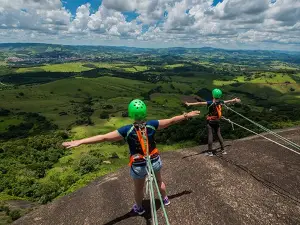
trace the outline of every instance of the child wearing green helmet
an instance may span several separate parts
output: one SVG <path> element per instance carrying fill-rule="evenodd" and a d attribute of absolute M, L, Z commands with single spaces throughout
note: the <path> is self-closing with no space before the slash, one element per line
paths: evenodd
<path fill-rule="evenodd" d="M 222 104 L 224 104 L 240 102 L 241 100 L 238 98 L 233 99 L 224 101 L 220 100 L 223 94 L 221 90 L 219 89 L 213 89 L 212 94 L 213 99 L 209 101 L 203 102 L 190 103 L 186 102 L 185 104 L 188 106 L 201 105 L 206 105 L 208 110 L 208 113 L 206 117 L 208 134 L 208 150 L 207 154 L 212 157 L 216 152 L 216 150 L 212 150 L 213 138 L 213 130 L 217 135 L 218 139 L 221 146 L 221 150 L 222 154 L 227 154 L 227 153 L 224 148 L 224 144 L 220 128 L 220 121 L 222 113 Z"/>
<path fill-rule="evenodd" d="M 145 211 L 142 205 L 142 202 L 144 194 L 143 190 L 146 176 L 147 176 L 147 169 L 145 157 L 148 153 L 150 156 L 152 165 L 159 187 L 163 200 L 165 206 L 170 204 L 166 191 L 166 187 L 162 179 L 161 173 L 162 163 L 159 153 L 156 147 L 156 143 L 154 137 L 157 130 L 163 129 L 171 125 L 179 122 L 199 115 L 201 111 L 193 111 L 167 119 L 159 120 L 153 120 L 145 121 L 147 114 L 147 107 L 144 102 L 136 98 L 135 100 L 131 101 L 128 107 L 128 115 L 134 120 L 133 124 L 124 126 L 112 132 L 106 134 L 69 142 L 64 142 L 62 145 L 67 148 L 76 147 L 83 144 L 87 144 L 98 143 L 108 141 L 118 141 L 123 139 L 128 143 L 130 152 L 130 160 L 129 164 L 130 168 L 130 174 L 133 180 L 134 186 L 134 195 L 136 204 L 134 204 L 132 211 L 137 214 L 142 215 Z"/>

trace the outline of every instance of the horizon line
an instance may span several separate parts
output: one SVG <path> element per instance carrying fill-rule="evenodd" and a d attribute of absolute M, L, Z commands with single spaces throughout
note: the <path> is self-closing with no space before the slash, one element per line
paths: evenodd
<path fill-rule="evenodd" d="M 300 53 L 300 51 L 298 50 L 283 50 L 273 49 L 268 50 L 264 49 L 247 49 L 239 48 L 241 49 L 226 48 L 222 48 L 206 46 L 200 47 L 184 47 L 180 46 L 172 47 L 136 47 L 125 45 L 100 45 L 80 44 L 58 44 L 52 43 L 34 42 L 2 42 L 4 43 L 0 43 L 0 47 L 2 45 L 15 44 L 19 44 L 46 45 L 68 46 L 76 46 L 95 47 L 107 47 L 126 48 L 145 49 L 177 49 L 175 48 L 182 49 L 203 49 L 207 48 L 208 49 L 212 49 L 230 51 L 263 51 L 270 52 L 274 51 L 279 52 L 296 52 Z"/>

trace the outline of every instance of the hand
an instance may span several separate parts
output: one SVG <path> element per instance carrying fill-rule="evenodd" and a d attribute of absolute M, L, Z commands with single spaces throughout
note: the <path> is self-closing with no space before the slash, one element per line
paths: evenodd
<path fill-rule="evenodd" d="M 242 101 L 238 98 L 235 98 L 234 101 L 238 103 Z"/>
<path fill-rule="evenodd" d="M 68 149 L 71 148 L 80 146 L 82 144 L 80 140 L 74 140 L 76 141 L 66 142 L 62 143 L 62 145 Z"/>
<path fill-rule="evenodd" d="M 190 106 L 190 103 L 186 102 L 185 101 L 185 105 Z"/>
<path fill-rule="evenodd" d="M 187 114 L 188 119 L 189 118 L 194 117 L 200 115 L 200 111 L 192 111 L 188 113 Z"/>

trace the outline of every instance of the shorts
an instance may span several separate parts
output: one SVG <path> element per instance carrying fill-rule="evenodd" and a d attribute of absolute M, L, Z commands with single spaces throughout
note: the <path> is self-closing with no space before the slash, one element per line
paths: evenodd
<path fill-rule="evenodd" d="M 134 179 L 142 179 L 146 177 L 147 175 L 147 168 L 146 164 L 142 166 L 138 166 L 132 165 L 130 168 L 130 176 Z M 160 156 L 158 156 L 158 159 L 153 161 L 152 164 L 152 165 L 154 172 L 159 172 L 161 170 L 162 166 L 162 162 Z"/>
<path fill-rule="evenodd" d="M 220 126 L 220 120 L 207 120 L 207 124 L 214 126 Z"/>

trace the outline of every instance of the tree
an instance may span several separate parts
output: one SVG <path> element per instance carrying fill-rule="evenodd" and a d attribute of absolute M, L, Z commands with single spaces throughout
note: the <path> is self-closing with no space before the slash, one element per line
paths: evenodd
<path fill-rule="evenodd" d="M 105 111 L 104 111 L 100 113 L 100 118 L 103 119 L 109 119 L 109 113 Z"/>
<path fill-rule="evenodd" d="M 126 111 L 122 112 L 122 117 L 128 117 L 128 113 L 129 112 Z"/>

